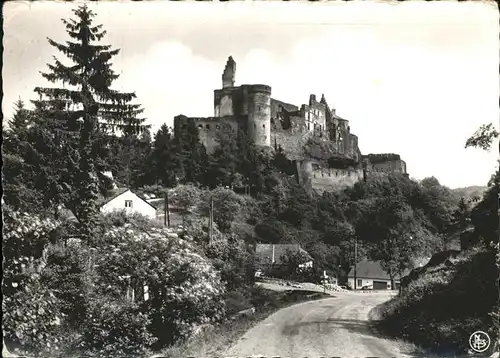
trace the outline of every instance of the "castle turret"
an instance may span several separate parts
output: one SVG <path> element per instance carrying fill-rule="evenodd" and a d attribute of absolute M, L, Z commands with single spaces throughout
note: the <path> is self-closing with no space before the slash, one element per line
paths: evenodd
<path fill-rule="evenodd" d="M 316 96 L 315 94 L 311 94 L 310 97 L 309 104 L 310 106 L 314 104 L 312 103 L 316 103 Z"/>
<path fill-rule="evenodd" d="M 251 85 L 248 89 L 248 113 L 247 132 L 250 139 L 253 140 L 256 145 L 261 146 L 271 146 L 271 108 L 270 104 L 271 100 L 271 87 L 264 85 Z"/>
<path fill-rule="evenodd" d="M 222 76 L 223 88 L 232 87 L 234 87 L 235 80 L 236 64 L 232 56 L 230 56 L 227 62 Z"/>

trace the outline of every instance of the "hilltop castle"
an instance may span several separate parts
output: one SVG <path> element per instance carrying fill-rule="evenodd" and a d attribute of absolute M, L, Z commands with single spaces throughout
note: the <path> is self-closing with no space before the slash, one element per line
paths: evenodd
<path fill-rule="evenodd" d="M 359 149 L 357 136 L 350 132 L 349 121 L 338 116 L 335 109 L 331 110 L 323 94 L 319 102 L 314 94 L 310 95 L 309 102 L 298 107 L 294 105 L 271 98 L 271 86 L 259 84 L 235 86 L 236 63 L 233 58 L 229 57 L 222 75 L 222 88 L 214 90 L 214 117 L 192 118 L 198 126 L 200 140 L 206 147 L 208 152 L 212 152 L 217 145 L 216 134 L 223 124 L 229 125 L 235 130 L 242 129 L 257 146 L 266 147 L 282 148 L 289 159 L 296 161 L 298 181 L 305 186 L 319 191 L 330 190 L 352 184 L 369 176 L 392 172 L 398 172 L 406 175 L 406 163 L 396 154 L 371 154 L 363 157 Z M 178 127 L 181 122 L 188 120 L 187 116 L 179 115 L 174 118 L 174 127 Z"/>

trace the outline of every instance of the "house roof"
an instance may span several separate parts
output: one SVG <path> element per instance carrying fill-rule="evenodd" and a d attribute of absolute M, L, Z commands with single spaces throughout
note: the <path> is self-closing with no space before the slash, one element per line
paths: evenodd
<path fill-rule="evenodd" d="M 357 267 L 356 278 L 374 279 L 378 279 L 389 280 L 390 278 L 389 274 L 383 269 L 379 261 L 375 261 L 363 260 L 357 264 L 356 269 Z M 352 267 L 348 275 L 349 279 L 354 277 L 354 267 Z M 394 278 L 396 279 L 400 279 L 400 277 L 397 273 Z M 402 273 L 404 277 L 408 270 Z"/>
<path fill-rule="evenodd" d="M 59 214 L 61 219 L 71 221 L 77 221 L 77 219 L 73 212 L 69 209 L 64 206 L 61 206 L 60 209 Z"/>
<path fill-rule="evenodd" d="M 125 188 L 116 188 L 109 191 L 106 196 L 99 195 L 96 204 L 98 207 L 102 207 L 104 205 L 108 203 L 117 197 L 130 190 L 131 189 Z"/>
<path fill-rule="evenodd" d="M 121 195 L 128 191 L 130 191 L 140 199 L 156 210 L 157 210 L 157 208 L 145 199 L 131 191 L 129 188 L 117 188 L 110 190 L 106 196 L 99 196 L 96 202 L 97 207 L 101 207 L 115 199 Z"/>
<path fill-rule="evenodd" d="M 272 260 L 273 254 L 273 246 L 274 248 L 274 258 L 276 265 L 281 263 L 281 257 L 286 255 L 288 251 L 295 253 L 299 251 L 303 253 L 311 260 L 312 259 L 308 252 L 304 250 L 297 244 L 256 244 L 256 256 L 262 259 L 267 259 Z"/>
<path fill-rule="evenodd" d="M 130 190 L 129 188 L 117 188 L 110 190 L 106 196 L 99 195 L 96 201 L 96 205 L 99 209 L 106 204 L 113 200 L 119 196 Z M 73 212 L 69 209 L 63 206 L 62 205 L 60 212 L 61 218 L 69 220 L 77 220 L 77 219 Z M 159 209 L 153 205 L 143 198 L 136 194 L 132 192 L 134 194 L 140 199 L 145 202 L 156 210 Z"/>

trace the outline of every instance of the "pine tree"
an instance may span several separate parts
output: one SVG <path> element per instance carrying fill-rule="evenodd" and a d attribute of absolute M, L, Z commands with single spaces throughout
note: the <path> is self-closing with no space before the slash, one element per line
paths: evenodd
<path fill-rule="evenodd" d="M 211 157 L 210 171 L 212 180 L 210 183 L 210 187 L 215 187 L 219 185 L 227 186 L 240 185 L 244 183 L 236 183 L 238 177 L 238 157 L 237 132 L 229 125 L 222 125 L 216 136 L 217 145 Z"/>
<path fill-rule="evenodd" d="M 23 100 L 19 99 L 15 104 L 15 114 L 9 122 L 7 129 L 2 122 L 3 132 L 3 148 L 2 152 L 3 168 L 2 173 L 4 197 L 6 204 L 18 210 L 31 212 L 36 211 L 40 211 L 40 205 L 42 201 L 42 192 L 36 188 L 34 184 L 37 173 L 36 167 L 32 165 L 33 156 L 30 155 L 31 149 L 29 144 L 30 130 L 30 126 L 32 123 L 32 117 L 29 111 L 25 108 Z"/>
<path fill-rule="evenodd" d="M 30 115 L 29 111 L 25 107 L 24 103 L 20 98 L 14 103 L 15 111 L 14 115 L 10 121 L 8 121 L 8 130 L 7 127 L 4 131 L 4 150 L 11 154 L 22 154 L 23 142 L 25 142 L 27 135 L 27 130 L 30 123 Z"/>
<path fill-rule="evenodd" d="M 151 178 L 154 183 L 158 183 L 166 187 L 172 187 L 176 185 L 177 181 L 176 177 L 178 173 L 179 163 L 179 159 L 176 152 L 175 145 L 171 132 L 167 125 L 163 124 L 157 132 L 155 136 L 153 147 L 153 151 L 151 155 Z"/>
<path fill-rule="evenodd" d="M 191 118 L 186 118 L 175 128 L 174 141 L 179 158 L 180 167 L 179 171 L 182 184 L 183 183 L 198 183 L 204 185 L 204 182 L 207 176 L 208 164 L 208 157 L 205 146 L 200 142 L 198 129 L 193 119 Z"/>
<path fill-rule="evenodd" d="M 134 135 L 148 127 L 144 125 L 145 118 L 138 118 L 142 110 L 139 105 L 130 103 L 135 97 L 135 93 L 122 93 L 110 88 L 119 75 L 112 70 L 110 60 L 119 53 L 119 49 L 112 50 L 111 46 L 97 44 L 106 34 L 101 25 L 93 25 L 94 14 L 85 4 L 73 11 L 77 19 L 62 20 L 71 39 L 64 44 L 48 39 L 49 43 L 71 60 L 72 65 L 66 65 L 54 56 L 54 64 L 48 66 L 50 71 L 41 75 L 52 83 L 62 83 L 62 88 L 36 87 L 35 92 L 39 94 L 39 99 L 33 102 L 38 123 L 49 135 L 47 140 L 71 157 L 72 172 L 65 185 L 56 184 L 52 195 L 59 200 L 63 195 L 69 195 L 72 208 L 80 222 L 92 227 L 92 219 L 96 211 L 95 202 L 100 184 L 97 174 L 107 169 L 106 159 L 108 153 L 106 147 L 109 136 L 117 130 L 126 135 Z M 50 157 L 51 161 L 61 160 L 60 153 L 51 153 L 57 157 Z"/>

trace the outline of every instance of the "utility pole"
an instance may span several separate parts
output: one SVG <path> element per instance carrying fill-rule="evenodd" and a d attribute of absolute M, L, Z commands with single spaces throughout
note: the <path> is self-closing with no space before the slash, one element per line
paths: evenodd
<path fill-rule="evenodd" d="M 166 190 L 165 193 L 165 207 L 166 215 L 165 215 L 167 222 L 167 227 L 170 227 L 170 223 L 169 206 L 169 201 L 168 190 Z"/>
<path fill-rule="evenodd" d="M 355 237 L 354 248 L 354 290 L 358 289 L 357 288 L 357 237 Z"/>
<path fill-rule="evenodd" d="M 211 195 L 210 199 L 209 218 L 209 243 L 211 243 L 213 236 L 213 230 L 214 206 L 213 195 Z"/>

